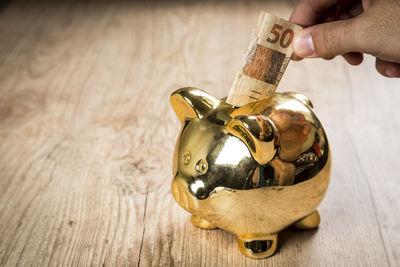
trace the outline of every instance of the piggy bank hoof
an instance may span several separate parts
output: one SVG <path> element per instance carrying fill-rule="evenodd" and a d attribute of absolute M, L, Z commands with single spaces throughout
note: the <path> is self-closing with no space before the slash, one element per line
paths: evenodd
<path fill-rule="evenodd" d="M 316 209 L 315 211 L 299 220 L 293 224 L 291 226 L 297 229 L 301 229 L 306 230 L 313 229 L 319 226 L 321 220 L 320 217 L 319 213 Z"/>
<path fill-rule="evenodd" d="M 269 235 L 261 234 L 251 234 L 238 237 L 238 243 L 240 251 L 245 255 L 251 258 L 259 259 L 268 257 L 272 256 L 275 252 L 277 248 L 278 235 L 276 234 Z"/>
<path fill-rule="evenodd" d="M 217 228 L 217 227 L 210 223 L 206 220 L 197 215 L 193 215 L 192 213 L 191 218 L 191 223 L 195 226 L 204 229 L 213 229 Z"/>

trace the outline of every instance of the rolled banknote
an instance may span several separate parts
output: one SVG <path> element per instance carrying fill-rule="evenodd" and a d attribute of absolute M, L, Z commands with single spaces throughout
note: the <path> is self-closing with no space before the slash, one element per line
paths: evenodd
<path fill-rule="evenodd" d="M 295 34 L 303 29 L 299 26 L 270 14 L 262 11 L 252 34 L 252 38 L 244 58 L 244 62 L 241 68 L 238 72 L 234 81 L 226 102 L 234 106 L 242 106 L 274 95 L 277 86 L 287 66 L 293 51 L 292 42 Z"/>

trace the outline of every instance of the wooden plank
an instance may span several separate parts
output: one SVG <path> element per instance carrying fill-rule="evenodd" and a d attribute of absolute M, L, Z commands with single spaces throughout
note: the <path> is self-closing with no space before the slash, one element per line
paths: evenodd
<path fill-rule="evenodd" d="M 148 2 L 144 4 L 122 2 L 85 2 L 65 1 L 61 3 L 15 1 L 0 12 L 0 165 L 0 265 L 11 266 L 41 265 L 174 266 L 301 266 L 395 266 L 399 263 L 400 209 L 398 192 L 400 188 L 398 156 L 400 145 L 397 141 L 400 131 L 400 117 L 397 111 L 400 99 L 400 81 L 382 78 L 375 72 L 371 56 L 360 67 L 350 67 L 339 58 L 330 61 L 312 60 L 290 63 L 277 91 L 299 91 L 311 98 L 330 138 L 333 154 L 333 170 L 330 189 L 320 208 L 322 223 L 318 230 L 310 231 L 287 230 L 282 233 L 277 255 L 264 260 L 252 260 L 239 253 L 235 236 L 222 230 L 200 230 L 190 224 L 189 215 L 175 203 L 170 193 L 172 150 L 180 127 L 167 98 L 174 89 L 190 85 L 202 88 L 220 98 L 227 94 L 248 42 L 250 32 L 261 8 L 282 17 L 289 17 L 292 2 Z"/>

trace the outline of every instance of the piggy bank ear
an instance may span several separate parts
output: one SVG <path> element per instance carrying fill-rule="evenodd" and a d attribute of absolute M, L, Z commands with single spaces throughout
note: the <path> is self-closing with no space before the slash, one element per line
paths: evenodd
<path fill-rule="evenodd" d="M 177 90 L 171 94 L 170 101 L 173 108 L 177 116 L 182 123 L 186 119 L 197 118 L 201 118 L 210 112 L 212 108 L 218 105 L 220 101 L 203 91 L 199 89 L 191 87 L 185 87 Z"/>
<path fill-rule="evenodd" d="M 247 146 L 254 158 L 260 165 L 264 165 L 273 159 L 280 147 L 278 131 L 273 122 L 265 116 L 261 115 L 240 115 L 235 117 L 228 123 L 227 128 L 231 134 L 241 139 Z"/>

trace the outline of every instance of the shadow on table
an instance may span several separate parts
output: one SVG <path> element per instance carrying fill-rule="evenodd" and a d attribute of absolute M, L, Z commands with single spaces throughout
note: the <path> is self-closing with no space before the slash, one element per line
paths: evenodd
<path fill-rule="evenodd" d="M 297 241 L 303 241 L 301 242 L 307 241 L 313 237 L 317 232 L 318 228 L 310 230 L 304 230 L 294 229 L 290 227 L 289 227 L 279 233 L 278 244 L 277 251 L 278 251 L 283 247 L 288 245 L 292 242 L 293 243 Z"/>

